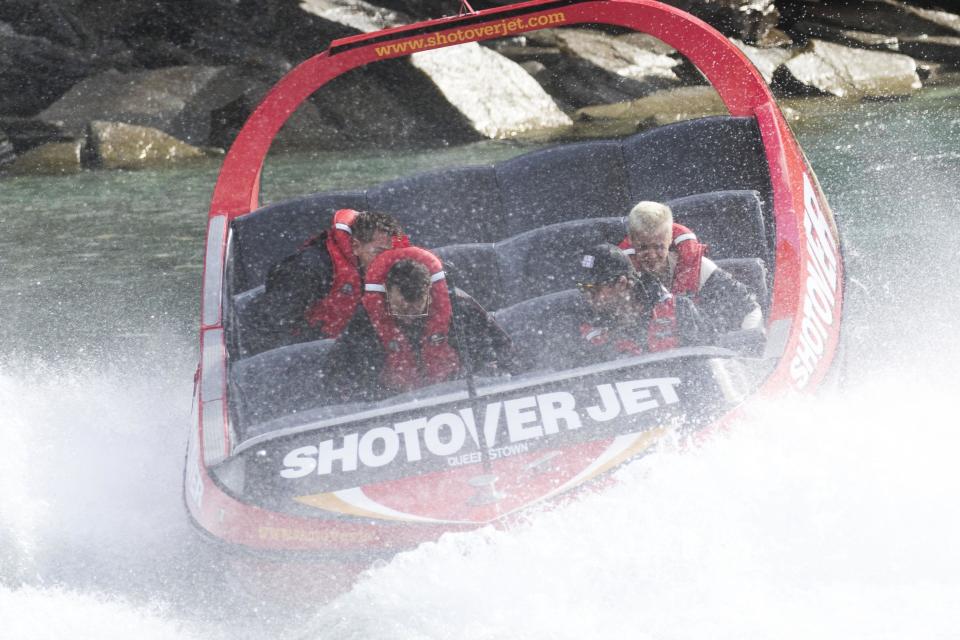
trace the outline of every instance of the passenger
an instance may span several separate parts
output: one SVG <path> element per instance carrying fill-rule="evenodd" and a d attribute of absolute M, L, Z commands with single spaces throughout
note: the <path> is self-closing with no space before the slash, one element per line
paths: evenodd
<path fill-rule="evenodd" d="M 362 304 L 328 353 L 323 369 L 325 392 L 338 400 L 373 400 L 463 376 L 468 370 L 479 375 L 494 375 L 514 370 L 512 345 L 509 337 L 486 311 L 470 296 L 458 289 L 450 296 L 439 258 L 426 250 L 416 247 L 405 247 L 383 253 L 369 266 Z"/>
<path fill-rule="evenodd" d="M 638 271 L 655 275 L 676 296 L 693 296 L 698 307 L 714 324 L 715 328 L 722 333 L 744 329 L 763 329 L 762 311 L 753 294 L 741 283 L 706 257 L 707 246 L 699 242 L 691 230 L 673 222 L 672 211 L 667 205 L 655 202 L 643 201 L 634 206 L 628 217 L 628 235 L 620 245 Z"/>
<path fill-rule="evenodd" d="M 294 253 L 272 267 L 267 275 L 261 310 L 261 333 L 272 334 L 275 342 L 280 344 L 336 337 L 345 328 L 361 299 L 363 271 L 375 257 L 393 245 L 394 238 L 402 237 L 402 230 L 398 222 L 388 214 L 341 209 L 334 214 L 331 228 L 310 239 Z"/>
<path fill-rule="evenodd" d="M 576 360 L 598 361 L 667 350 L 678 347 L 712 343 L 714 331 L 689 298 L 671 295 L 652 274 L 638 272 L 624 252 L 613 244 L 604 243 L 594 247 L 581 258 L 581 270 L 577 286 L 585 296 L 594 315 L 593 319 L 581 325 L 582 340 Z"/>

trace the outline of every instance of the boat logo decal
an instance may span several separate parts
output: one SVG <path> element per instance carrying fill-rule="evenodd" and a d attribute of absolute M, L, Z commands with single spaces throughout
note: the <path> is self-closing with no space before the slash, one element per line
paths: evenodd
<path fill-rule="evenodd" d="M 507 36 L 514 33 L 561 25 L 567 21 L 567 16 L 563 11 L 501 20 L 495 23 L 459 28 L 426 36 L 422 36 L 373 47 L 376 54 L 379 58 L 395 55 L 411 54 L 423 50 L 455 44 L 475 41 L 486 38 Z"/>
<path fill-rule="evenodd" d="M 492 457 L 505 457 L 527 451 L 530 442 L 566 431 L 591 428 L 616 419 L 636 415 L 680 402 L 676 389 L 682 383 L 678 377 L 634 379 L 597 385 L 576 395 L 567 391 L 554 391 L 490 402 L 482 407 L 454 407 L 445 412 L 403 420 L 388 426 L 375 426 L 364 431 L 344 434 L 321 440 L 318 444 L 297 447 L 284 455 L 280 477 L 287 479 L 354 472 L 361 468 L 384 467 L 396 461 L 416 462 L 433 458 L 445 459 L 448 465 L 457 466 L 479 459 L 480 439 L 478 435 L 478 425 L 482 429 L 487 448 Z"/>
<path fill-rule="evenodd" d="M 806 241 L 806 278 L 799 340 L 790 365 L 790 373 L 796 389 L 803 389 L 807 384 L 825 352 L 830 327 L 834 325 L 837 302 L 837 291 L 839 284 L 839 260 L 836 240 L 822 208 L 816 192 L 808 176 L 803 173 L 803 187 L 804 211 L 803 224 Z"/>

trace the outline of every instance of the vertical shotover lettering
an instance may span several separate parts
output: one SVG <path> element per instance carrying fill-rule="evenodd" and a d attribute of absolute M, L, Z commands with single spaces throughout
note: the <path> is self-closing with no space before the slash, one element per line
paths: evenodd
<path fill-rule="evenodd" d="M 834 325 L 837 302 L 836 292 L 839 286 L 839 264 L 836 241 L 809 177 L 804 173 L 803 180 L 804 217 L 803 221 L 806 243 L 807 259 L 805 263 L 807 273 L 798 343 L 790 365 L 790 373 L 796 389 L 803 389 L 807 384 L 825 352 L 830 328 Z"/>

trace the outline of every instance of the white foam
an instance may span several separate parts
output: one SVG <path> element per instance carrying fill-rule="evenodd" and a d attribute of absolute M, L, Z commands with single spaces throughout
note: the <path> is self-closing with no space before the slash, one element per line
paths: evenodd
<path fill-rule="evenodd" d="M 190 640 L 203 637 L 190 630 L 188 624 L 171 618 L 169 612 L 160 607 L 137 607 L 114 596 L 86 593 L 82 594 L 60 589 L 39 590 L 29 587 L 12 590 L 0 586 L 0 618 L 3 622 L 2 637 L 20 640 L 106 640 L 136 638 L 140 640 Z"/>
<path fill-rule="evenodd" d="M 369 571 L 352 590 L 325 606 L 302 602 L 302 610 L 315 613 L 307 638 L 571 638 L 594 637 L 685 638 L 852 638 L 951 637 L 955 630 L 951 607 L 960 597 L 960 515 L 954 507 L 960 472 L 954 460 L 960 441 L 949 399 L 960 383 L 960 373 L 930 359 L 910 369 L 901 364 L 873 373 L 838 395 L 755 406 L 743 422 L 687 452 L 666 451 L 623 468 L 614 486 L 552 511 L 533 514 L 526 523 L 506 532 L 493 529 L 445 536 Z M 181 466 L 189 409 L 189 364 L 183 363 L 165 375 L 143 363 L 121 373 L 35 368 L 28 374 L 0 374 L 6 464 L 0 467 L 0 525 L 10 538 L 0 543 L 4 587 L 0 589 L 1 618 L 43 639 L 61 629 L 52 612 L 62 611 L 80 637 L 115 637 L 100 631 L 132 625 L 148 637 L 266 637 L 292 620 L 263 602 L 258 610 L 208 580 L 214 559 L 205 555 L 186 523 L 180 499 Z"/>
<path fill-rule="evenodd" d="M 942 402 L 942 393 L 960 380 L 912 381 L 895 378 L 873 380 L 836 398 L 794 400 L 755 408 L 743 424 L 687 453 L 664 453 L 623 469 L 617 486 L 562 509 L 542 514 L 513 532 L 485 531 L 447 536 L 368 573 L 361 583 L 318 615 L 315 637 L 376 638 L 613 638 L 946 638 L 955 635 L 954 603 L 960 598 L 960 515 L 954 507 L 960 472 L 954 461 L 960 438 Z"/>

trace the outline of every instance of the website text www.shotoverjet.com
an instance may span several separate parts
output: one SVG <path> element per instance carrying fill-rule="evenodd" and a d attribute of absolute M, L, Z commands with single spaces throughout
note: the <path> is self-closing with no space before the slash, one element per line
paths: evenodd
<path fill-rule="evenodd" d="M 480 26 L 459 28 L 446 33 L 439 33 L 374 47 L 377 57 L 385 57 L 399 54 L 410 53 L 425 49 L 464 42 L 469 42 L 485 38 L 509 35 L 513 33 L 563 24 L 566 20 L 566 16 L 562 11 L 523 18 L 514 18 Z"/>

